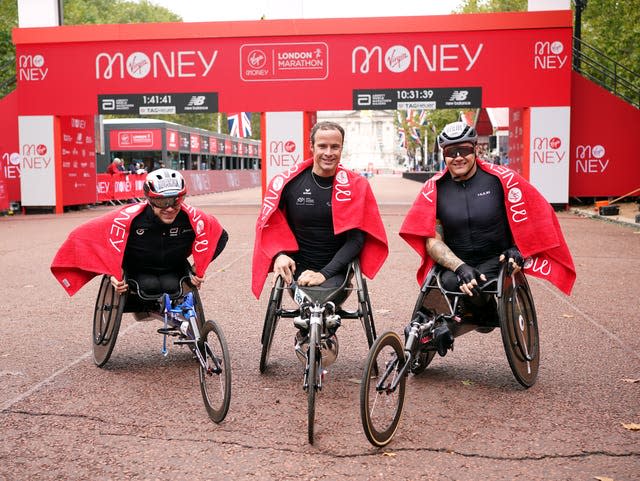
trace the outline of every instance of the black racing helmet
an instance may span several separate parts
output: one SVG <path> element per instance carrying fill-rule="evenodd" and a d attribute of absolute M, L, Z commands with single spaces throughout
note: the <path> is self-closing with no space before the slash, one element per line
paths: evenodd
<path fill-rule="evenodd" d="M 466 124 L 467 123 L 459 121 L 447 124 L 438 136 L 438 144 L 441 149 L 449 145 L 465 142 L 470 142 L 476 145 L 478 136 L 475 128 Z"/>

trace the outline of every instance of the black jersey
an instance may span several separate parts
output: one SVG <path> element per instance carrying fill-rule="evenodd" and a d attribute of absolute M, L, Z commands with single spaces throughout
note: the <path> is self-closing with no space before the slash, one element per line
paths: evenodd
<path fill-rule="evenodd" d="M 448 172 L 437 184 L 437 218 L 442 225 L 444 241 L 454 254 L 466 263 L 474 266 L 500 254 L 513 244 L 504 205 L 503 192 L 499 179 L 478 168 L 474 176 L 465 181 L 454 181 Z"/>
<path fill-rule="evenodd" d="M 303 270 L 310 269 L 317 272 L 321 272 L 325 277 L 329 278 L 341 271 L 360 251 L 364 242 L 364 233 L 358 229 L 334 235 L 332 209 L 331 205 L 333 177 L 323 177 L 315 176 L 310 167 L 290 181 L 283 190 L 279 207 L 284 210 L 290 227 L 298 243 L 299 248 L 298 252 L 290 254 L 298 266 L 296 274 L 300 274 Z"/>
<path fill-rule="evenodd" d="M 184 273 L 187 267 L 187 259 L 190 255 L 195 238 L 195 234 L 189 220 L 188 216 L 184 211 L 180 211 L 172 224 L 164 224 L 154 214 L 152 208 L 148 205 L 142 213 L 135 218 L 132 222 L 123 260 L 123 269 L 130 274 L 141 273 L 157 274 L 174 273 Z"/>

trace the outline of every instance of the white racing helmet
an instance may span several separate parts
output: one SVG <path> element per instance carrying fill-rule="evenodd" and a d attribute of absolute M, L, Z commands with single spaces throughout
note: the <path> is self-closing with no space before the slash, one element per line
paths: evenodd
<path fill-rule="evenodd" d="M 441 149 L 449 145 L 465 142 L 477 143 L 477 133 L 474 127 L 468 125 L 464 122 L 459 121 L 447 124 L 438 136 L 438 143 Z"/>
<path fill-rule="evenodd" d="M 162 168 L 151 172 L 147 176 L 144 185 L 144 189 L 145 195 L 149 198 L 159 198 L 180 197 L 186 195 L 186 185 L 183 176 L 177 171 L 172 169 Z"/>

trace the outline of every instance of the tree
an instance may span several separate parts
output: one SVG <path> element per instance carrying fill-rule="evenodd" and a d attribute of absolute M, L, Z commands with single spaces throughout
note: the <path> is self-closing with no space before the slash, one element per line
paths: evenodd
<path fill-rule="evenodd" d="M 617 69 L 616 73 L 634 85 L 636 89 L 640 88 L 640 51 L 637 47 L 637 26 L 640 22 L 640 11 L 637 0 L 588 0 L 582 15 L 582 40 L 592 47 L 601 51 L 612 60 L 633 72 L 631 74 L 614 66 L 614 63 L 593 53 L 588 55 L 596 56 L 596 61 L 612 70 Z M 528 2 L 524 0 L 465 0 L 456 13 L 526 11 Z M 571 1 L 571 6 L 575 11 L 575 1 Z"/>

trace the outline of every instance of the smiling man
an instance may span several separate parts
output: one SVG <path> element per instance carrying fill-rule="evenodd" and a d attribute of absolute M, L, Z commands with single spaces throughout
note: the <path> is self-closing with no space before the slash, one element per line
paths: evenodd
<path fill-rule="evenodd" d="M 516 272 L 525 266 L 525 257 L 543 259 L 550 266 L 548 280 L 569 294 L 575 278 L 575 269 L 553 209 L 537 190 L 516 173 L 506 168 L 487 163 L 477 158 L 477 132 L 463 121 L 447 124 L 437 138 L 447 167 L 427 181 L 406 217 L 399 233 L 423 258 L 418 274 L 418 282 L 422 283 L 433 263 L 437 263 L 446 269 L 441 276 L 442 286 L 449 291 L 459 290 L 466 294 L 464 306 L 480 323 L 494 325 L 495 305 L 487 307 L 493 300 L 480 294 L 477 288 L 486 281 L 497 277 L 503 263 L 508 262 L 510 272 Z M 445 344 L 442 353 L 447 350 L 451 337 Z"/>
<path fill-rule="evenodd" d="M 257 222 L 253 261 L 252 291 L 259 298 L 268 272 L 273 268 L 274 276 L 282 276 L 287 286 L 295 280 L 299 285 L 312 286 L 335 287 L 342 285 L 349 263 L 359 255 L 364 275 L 372 279 L 383 263 L 388 253 L 386 236 L 376 201 L 367 180 L 341 165 L 344 136 L 344 129 L 337 123 L 324 121 L 316 124 L 311 130 L 310 141 L 312 157 L 296 165 L 288 171 L 274 177 L 267 190 L 271 197 L 265 196 L 263 208 Z"/>

